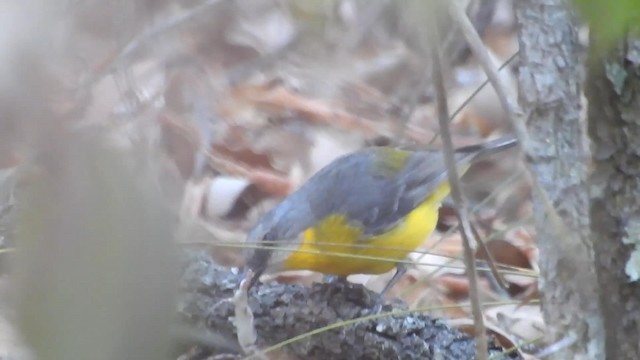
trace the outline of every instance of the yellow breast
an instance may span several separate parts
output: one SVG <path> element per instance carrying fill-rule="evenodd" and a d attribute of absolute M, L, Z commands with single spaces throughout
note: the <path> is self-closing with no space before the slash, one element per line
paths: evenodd
<path fill-rule="evenodd" d="M 386 233 L 366 239 L 362 239 L 363 230 L 347 223 L 347 219 L 341 215 L 331 215 L 312 228 L 306 230 L 298 252 L 293 252 L 283 263 L 283 270 L 310 270 L 332 275 L 343 276 L 354 274 L 380 274 L 388 271 L 395 267 L 397 262 L 405 259 L 407 255 L 418 247 L 434 229 L 437 223 L 439 206 L 441 202 L 449 193 L 449 185 L 445 183 L 439 187 L 436 191 L 405 217 L 397 226 Z M 375 257 L 386 259 L 382 260 L 370 259 Z"/>

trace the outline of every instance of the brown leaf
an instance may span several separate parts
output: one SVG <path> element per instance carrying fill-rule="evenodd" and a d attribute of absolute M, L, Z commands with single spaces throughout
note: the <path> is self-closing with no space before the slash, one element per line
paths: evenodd
<path fill-rule="evenodd" d="M 271 159 L 267 154 L 258 153 L 251 149 L 246 147 L 238 148 L 232 148 L 222 144 L 213 144 L 211 147 L 211 151 L 228 159 L 240 162 L 252 168 L 258 168 L 276 171 L 271 164 Z"/>
<path fill-rule="evenodd" d="M 504 240 L 497 239 L 486 242 L 486 247 L 495 261 L 499 264 L 512 266 L 522 268 L 531 269 L 532 266 L 527 255 L 519 248 L 509 242 Z M 475 258 L 482 260 L 488 260 L 488 256 L 484 248 L 479 247 Z"/>
<path fill-rule="evenodd" d="M 174 162 L 184 179 L 188 179 L 192 175 L 195 165 L 195 157 L 200 145 L 200 135 L 194 127 L 190 126 L 188 122 L 184 121 L 177 116 L 164 113 L 159 116 L 159 121 L 161 128 L 163 141 L 166 150 L 169 156 Z"/>
<path fill-rule="evenodd" d="M 258 86 L 238 88 L 235 93 L 235 97 L 243 97 L 247 100 L 252 102 L 257 106 L 265 110 L 282 113 L 285 112 L 294 112 L 302 116 L 304 119 L 325 124 L 336 126 L 340 128 L 359 131 L 366 135 L 375 136 L 380 133 L 376 126 L 371 120 L 360 118 L 340 109 L 337 109 L 329 104 L 316 100 L 308 99 L 292 92 L 281 85 L 273 87 Z"/>

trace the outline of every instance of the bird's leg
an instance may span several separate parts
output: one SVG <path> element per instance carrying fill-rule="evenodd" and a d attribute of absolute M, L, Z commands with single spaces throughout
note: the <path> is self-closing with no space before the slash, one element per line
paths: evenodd
<path fill-rule="evenodd" d="M 402 277 L 407 271 L 407 269 L 406 265 L 402 264 L 397 264 L 396 268 L 396 272 L 385 286 L 381 292 L 379 297 L 383 298 L 386 294 Z"/>
<path fill-rule="evenodd" d="M 248 283 L 246 286 L 247 294 L 251 288 L 256 284 L 257 284 L 261 276 L 264 272 L 264 270 L 260 270 L 254 271 L 250 269 L 246 268 L 243 272 L 241 280 L 241 282 L 247 281 Z"/>
<path fill-rule="evenodd" d="M 407 271 L 407 268 L 405 264 L 396 264 L 396 272 L 382 290 L 379 295 L 379 298 L 376 305 L 375 304 L 374 313 L 379 313 L 381 310 L 384 303 L 384 298 L 386 294 L 402 277 Z"/>

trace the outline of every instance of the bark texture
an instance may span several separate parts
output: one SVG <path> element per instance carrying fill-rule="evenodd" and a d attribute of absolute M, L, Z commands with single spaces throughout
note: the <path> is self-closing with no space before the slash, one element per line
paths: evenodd
<path fill-rule="evenodd" d="M 637 337 L 640 332 L 640 287 L 637 281 L 632 282 L 625 270 L 628 261 L 638 246 L 640 235 L 637 230 L 640 223 L 640 129 L 640 38 L 629 37 L 607 54 L 592 52 L 589 63 L 587 94 L 589 98 L 589 134 L 593 143 L 594 167 L 590 180 L 591 190 L 591 226 L 597 273 L 600 290 L 601 310 L 604 316 L 606 338 L 605 345 L 607 359 L 640 359 L 640 342 Z M 638 270 L 630 265 L 629 274 Z M 597 36 L 598 28 L 594 27 L 591 32 Z"/>
<path fill-rule="evenodd" d="M 586 127 L 581 119 L 581 104 L 582 64 L 578 39 L 577 26 L 570 2 L 561 0 L 520 0 L 513 2 L 519 27 L 518 33 L 520 50 L 519 89 L 519 102 L 526 116 L 531 142 L 527 147 L 527 158 L 539 185 L 546 195 L 534 194 L 534 212 L 540 256 L 541 288 L 544 317 L 556 340 L 572 335 L 576 340 L 572 347 L 556 353 L 557 358 L 601 359 L 601 321 L 598 310 L 598 300 L 592 250 L 589 240 L 589 203 L 587 181 L 589 155 L 586 143 Z"/>
<path fill-rule="evenodd" d="M 290 353 L 304 359 L 445 359 L 458 360 L 475 358 L 475 346 L 473 338 L 455 329 L 448 327 L 443 321 L 420 314 L 409 314 L 359 322 L 344 327 L 340 327 L 296 341 L 285 348 Z M 310 289 L 299 285 L 262 284 L 251 290 L 250 305 L 254 313 L 256 329 L 261 347 L 275 344 L 321 327 L 367 315 L 379 296 L 359 285 L 315 284 Z M 219 266 L 203 251 L 188 251 L 185 256 L 181 282 L 183 292 L 179 300 L 179 313 L 187 320 L 214 333 L 220 338 L 235 339 L 234 312 L 233 303 L 224 300 L 232 297 L 240 281 L 240 277 Z M 221 356 L 224 352 L 233 358 L 228 349 L 233 348 L 233 344 L 227 344 L 226 349 L 210 349 L 211 353 Z M 490 354 L 498 354 L 503 350 L 491 341 L 489 345 Z M 382 311 L 401 310 L 397 305 L 385 304 Z M 518 359 L 516 355 L 504 358 Z M 182 359 L 192 359 L 186 355 Z"/>

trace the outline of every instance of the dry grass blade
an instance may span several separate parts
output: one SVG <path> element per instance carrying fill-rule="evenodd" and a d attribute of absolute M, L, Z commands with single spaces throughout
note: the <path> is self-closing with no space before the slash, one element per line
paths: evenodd
<path fill-rule="evenodd" d="M 322 250 L 301 250 L 290 247 L 289 241 L 274 241 L 272 246 L 267 247 L 258 245 L 252 245 L 244 243 L 232 242 L 216 242 L 184 241 L 179 244 L 186 245 L 207 245 L 222 248 L 253 249 L 267 249 L 280 252 L 294 252 L 299 253 L 325 255 L 353 259 L 363 259 L 375 261 L 405 264 L 405 265 L 426 266 L 436 266 L 440 268 L 455 269 L 465 270 L 465 266 L 436 264 L 422 261 L 407 260 L 399 261 L 395 258 L 360 255 L 351 253 L 338 252 Z M 531 269 L 523 268 L 497 263 L 496 265 L 501 268 L 497 271 L 503 275 L 514 275 L 533 278 L 537 278 L 538 274 Z M 413 253 L 424 255 L 428 254 L 448 258 L 452 260 L 461 260 L 460 258 L 442 254 L 436 254 L 425 251 L 416 251 Z M 338 243 L 315 243 L 320 247 L 324 246 L 331 247 L 344 244 Z M 404 250 L 403 248 L 393 247 L 386 247 L 376 246 L 377 249 L 398 250 Z M 482 266 L 475 269 L 478 271 L 488 272 L 492 269 Z M 371 245 L 354 245 L 352 247 L 363 248 L 369 247 Z"/>

